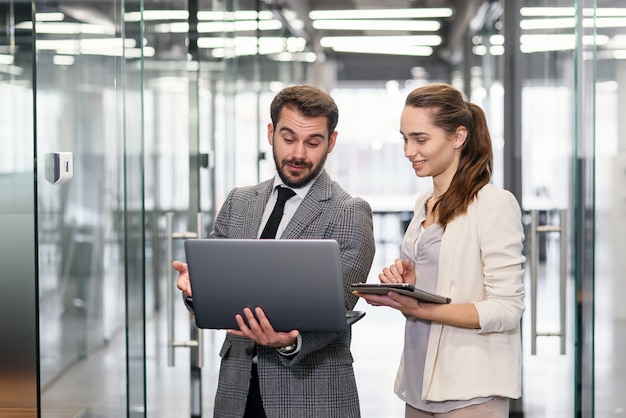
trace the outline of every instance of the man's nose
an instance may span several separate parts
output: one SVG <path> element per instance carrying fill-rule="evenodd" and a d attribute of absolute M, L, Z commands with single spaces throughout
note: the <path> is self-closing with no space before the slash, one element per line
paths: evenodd
<path fill-rule="evenodd" d="M 292 149 L 293 156 L 298 159 L 304 159 L 306 156 L 306 146 L 302 143 L 299 142 L 295 144 L 294 145 Z"/>

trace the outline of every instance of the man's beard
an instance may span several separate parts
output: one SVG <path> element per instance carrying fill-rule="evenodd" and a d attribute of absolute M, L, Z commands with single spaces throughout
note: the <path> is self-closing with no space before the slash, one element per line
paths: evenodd
<path fill-rule="evenodd" d="M 273 155 L 276 167 L 279 175 L 284 184 L 292 188 L 299 188 L 304 186 L 317 177 L 323 168 L 327 155 L 326 153 L 316 167 L 312 167 L 311 163 L 303 161 L 293 160 L 283 160 L 282 164 L 278 162 L 274 149 L 273 151 Z M 295 182 L 290 180 L 286 172 L 285 164 L 288 164 L 296 166 L 309 168 L 311 170 L 309 174 Z"/>

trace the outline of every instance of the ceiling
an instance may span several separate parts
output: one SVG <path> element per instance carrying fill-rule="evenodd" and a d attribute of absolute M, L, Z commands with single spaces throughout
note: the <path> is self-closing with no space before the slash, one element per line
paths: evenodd
<path fill-rule="evenodd" d="M 441 25 L 438 34 L 442 39 L 441 45 L 435 47 L 432 56 L 410 56 L 363 53 L 340 53 L 327 49 L 321 48 L 325 56 L 337 64 L 337 75 L 339 79 L 350 80 L 382 80 L 411 78 L 411 70 L 417 66 L 430 74 L 447 74 L 449 67 L 457 64 L 461 61 L 463 44 L 471 22 L 476 16 L 480 16 L 491 2 L 487 0 L 264 0 L 268 7 L 287 8 L 297 13 L 299 18 L 305 22 L 304 30 L 309 41 L 315 43 L 323 36 L 356 35 L 409 35 L 409 32 L 394 30 L 391 26 L 388 31 L 337 31 L 327 30 L 321 31 L 314 29 L 308 16 L 310 11 L 317 10 L 399 9 L 420 8 L 450 8 L 454 11 L 451 17 L 438 19 Z"/>
<path fill-rule="evenodd" d="M 480 13 L 481 5 L 499 3 L 493 0 L 262 0 L 261 6 L 272 10 L 287 26 L 290 22 L 283 16 L 287 13 L 295 13 L 304 24 L 302 28 L 287 28 L 293 34 L 306 38 L 309 49 L 317 53 L 322 59 L 334 64 L 337 80 L 383 80 L 411 78 L 411 70 L 417 67 L 429 74 L 447 74 L 450 65 L 458 64 L 463 56 L 459 55 L 471 20 Z M 435 46 L 432 55 L 425 56 L 337 52 L 320 46 L 320 39 L 325 36 L 404 35 L 426 33 L 401 31 L 392 29 L 372 31 L 318 30 L 313 28 L 309 12 L 315 10 L 405 9 L 439 8 L 450 7 L 453 11 L 452 16 L 438 19 L 441 28 L 436 32 L 442 39 L 441 45 Z M 101 25 L 118 21 L 119 3 L 114 1 L 82 0 L 48 0 L 38 4 L 37 12 L 62 11 L 66 16 L 65 20 Z M 156 33 L 152 28 L 163 21 L 155 22 L 146 22 L 146 36 L 157 51 L 155 61 L 186 59 L 185 51 L 180 48 L 187 33 Z M 183 10 L 209 10 L 216 7 L 223 7 L 221 0 L 151 0 L 146 2 L 146 9 Z M 235 4 L 238 9 L 254 10 L 259 4 L 257 0 L 238 0 Z M 25 15 L 16 20 L 30 20 L 30 8 L 25 0 L 24 7 L 16 8 L 23 11 Z M 139 0 L 126 0 L 128 10 L 139 10 Z M 132 29 L 127 29 L 126 36 L 133 36 Z M 30 32 L 24 31 L 26 45 Z M 47 38 L 44 34 L 37 39 Z"/>

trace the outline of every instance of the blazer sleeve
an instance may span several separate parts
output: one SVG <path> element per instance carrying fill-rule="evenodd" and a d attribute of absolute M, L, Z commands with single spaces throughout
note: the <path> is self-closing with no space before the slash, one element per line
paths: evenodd
<path fill-rule="evenodd" d="M 518 327 L 524 310 L 524 293 L 523 277 L 524 273 L 523 264 L 525 260 L 523 253 L 524 232 L 521 220 L 521 211 L 516 199 L 509 191 L 492 188 L 487 190 L 484 196 L 479 196 L 476 207 L 478 223 L 476 232 L 478 236 L 483 267 L 484 290 L 486 295 L 484 300 L 474 302 L 480 318 L 480 333 L 508 331 Z"/>

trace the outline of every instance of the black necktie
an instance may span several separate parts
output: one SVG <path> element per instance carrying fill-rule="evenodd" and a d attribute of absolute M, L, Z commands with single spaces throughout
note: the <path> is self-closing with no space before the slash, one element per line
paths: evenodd
<path fill-rule="evenodd" d="M 278 186 L 278 197 L 276 203 L 266 224 L 261 234 L 260 239 L 274 239 L 284 211 L 285 202 L 295 195 L 295 193 L 292 189 L 284 187 Z"/>

